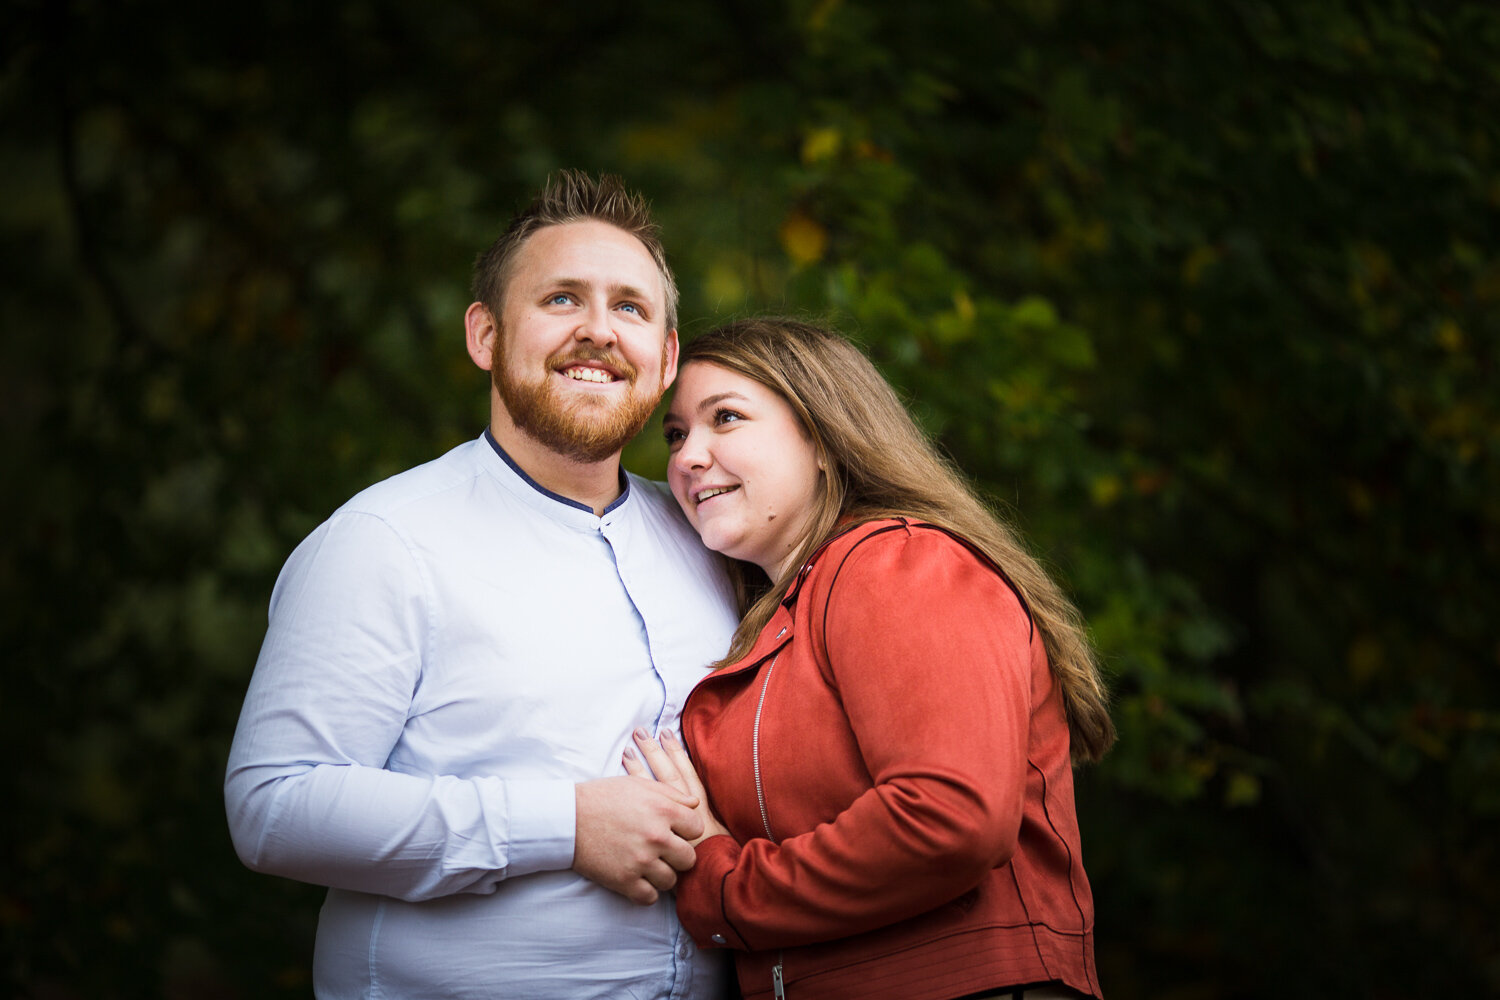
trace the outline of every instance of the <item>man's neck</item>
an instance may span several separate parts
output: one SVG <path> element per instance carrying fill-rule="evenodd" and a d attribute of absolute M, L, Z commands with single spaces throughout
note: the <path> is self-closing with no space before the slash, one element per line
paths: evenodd
<path fill-rule="evenodd" d="M 618 452 L 604 461 L 587 463 L 559 454 L 517 429 L 502 411 L 492 415 L 491 432 L 496 441 L 515 464 L 538 485 L 550 492 L 590 507 L 596 515 L 602 515 L 605 509 L 620 496 L 620 456 Z"/>

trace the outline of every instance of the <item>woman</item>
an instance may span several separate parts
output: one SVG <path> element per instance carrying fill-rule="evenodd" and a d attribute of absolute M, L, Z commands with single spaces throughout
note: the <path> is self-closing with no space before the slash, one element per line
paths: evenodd
<path fill-rule="evenodd" d="M 934 1000 L 984 996 L 1099 997 L 1093 959 L 1092 896 L 1081 862 L 1070 759 L 1097 760 L 1115 738 L 1096 662 L 1073 606 L 918 429 L 873 365 L 840 335 L 792 320 L 749 320 L 718 329 L 688 344 L 666 426 L 670 488 L 707 545 L 733 559 L 747 610 L 725 661 L 691 693 L 682 717 L 688 755 L 670 733 L 636 741 L 654 774 L 699 796 L 708 830 L 677 887 L 678 915 L 700 945 L 734 948 L 744 997 Z M 627 753 L 626 769 L 645 777 L 642 759 Z"/>

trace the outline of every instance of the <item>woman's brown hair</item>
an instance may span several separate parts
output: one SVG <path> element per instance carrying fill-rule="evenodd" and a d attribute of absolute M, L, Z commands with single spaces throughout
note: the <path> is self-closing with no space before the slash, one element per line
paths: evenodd
<path fill-rule="evenodd" d="M 774 612 L 806 558 L 847 524 L 891 517 L 910 517 L 950 530 L 976 546 L 998 565 L 1021 597 L 1043 639 L 1051 668 L 1061 690 L 1075 760 L 1098 761 L 1116 736 L 1107 708 L 1108 697 L 1095 653 L 1076 608 L 1023 545 L 1014 530 L 980 500 L 961 473 L 937 451 L 870 360 L 846 338 L 830 330 L 792 319 L 760 318 L 731 322 L 693 340 L 682 351 L 681 364 L 710 363 L 740 374 L 777 392 L 790 404 L 813 439 L 827 476 L 806 538 L 788 569 L 767 587 L 755 585 L 764 575 L 752 564 L 730 561 L 742 599 L 742 618 L 724 663 L 744 657 Z"/>

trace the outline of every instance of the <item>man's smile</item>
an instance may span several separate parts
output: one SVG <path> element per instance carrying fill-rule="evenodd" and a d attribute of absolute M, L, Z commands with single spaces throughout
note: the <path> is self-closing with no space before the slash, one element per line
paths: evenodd
<path fill-rule="evenodd" d="M 561 374 L 574 380 L 598 383 L 606 383 L 617 381 L 617 377 L 607 370 L 583 366 L 575 366 L 564 369 Z"/>

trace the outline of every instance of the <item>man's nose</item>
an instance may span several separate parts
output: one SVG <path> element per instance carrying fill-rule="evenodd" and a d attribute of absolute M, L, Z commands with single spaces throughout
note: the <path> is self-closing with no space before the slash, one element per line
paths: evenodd
<path fill-rule="evenodd" d="M 593 343 L 602 347 L 612 346 L 616 342 L 617 337 L 612 325 L 612 313 L 607 304 L 601 303 L 591 303 L 585 308 L 575 333 L 576 339 Z"/>

